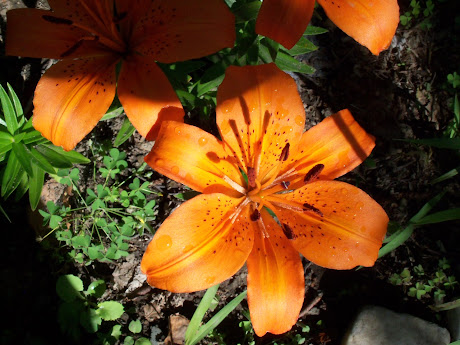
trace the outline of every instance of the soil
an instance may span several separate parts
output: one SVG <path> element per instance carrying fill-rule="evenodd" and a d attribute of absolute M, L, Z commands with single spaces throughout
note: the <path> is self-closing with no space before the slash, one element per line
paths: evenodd
<path fill-rule="evenodd" d="M 310 38 L 320 49 L 300 58 L 317 69 L 314 75 L 293 74 L 306 109 L 307 128 L 318 123 L 327 116 L 347 107 L 360 124 L 377 138 L 377 144 L 368 162 L 340 179 L 357 185 L 381 204 L 394 224 L 405 225 L 429 200 L 442 191 L 447 192 L 434 211 L 460 207 L 458 176 L 438 184 L 430 184 L 431 180 L 458 166 L 459 152 L 412 144 L 397 139 L 419 139 L 441 137 L 453 117 L 452 107 L 453 93 L 447 82 L 447 75 L 457 70 L 460 54 L 458 17 L 453 16 L 455 1 L 435 2 L 435 14 L 431 17 L 432 29 L 423 29 L 417 20 L 409 27 L 400 26 L 389 49 L 375 57 L 328 21 L 320 9 L 312 24 L 328 28 L 328 33 Z M 156 341 L 171 343 L 171 329 L 177 329 L 172 336 L 177 341 L 184 328 L 184 317 L 190 319 L 204 292 L 189 294 L 174 294 L 149 287 L 139 271 L 140 259 L 152 235 L 136 236 L 130 243 L 130 256 L 112 263 L 96 263 L 86 266 L 60 260 L 58 253 L 67 250 L 50 241 L 36 242 L 46 232 L 38 216 L 28 211 L 28 199 L 24 198 L 16 202 L 1 202 L 13 222 L 0 218 L 6 247 L 2 252 L 2 275 L 6 317 L 1 334 L 2 343 L 43 344 L 69 343 L 67 337 L 60 332 L 57 320 L 58 298 L 55 292 L 55 283 L 58 275 L 75 274 L 87 283 L 104 278 L 109 288 L 103 299 L 121 301 L 127 311 L 118 323 L 125 326 L 138 317 L 143 323 L 142 335 L 148 338 L 157 331 Z M 419 300 L 407 295 L 408 287 L 391 285 L 388 278 L 406 268 L 412 272 L 421 263 L 427 275 L 435 275 L 439 259 L 446 258 L 451 263 L 450 274 L 460 278 L 460 222 L 452 221 L 417 228 L 408 241 L 376 263 L 374 267 L 348 271 L 325 270 L 304 259 L 306 289 L 304 306 L 298 324 L 292 329 L 306 337 L 306 344 L 338 344 L 352 318 L 363 305 L 372 304 L 385 306 L 396 311 L 409 313 L 446 327 L 445 315 L 429 308 L 434 302 L 432 297 Z M 9 82 L 17 92 L 27 113 L 31 115 L 33 91 L 41 75 L 50 64 L 48 60 L 6 57 L 4 53 L 5 13 L 9 8 L 47 6 L 43 2 L 0 0 L 0 83 Z M 185 191 L 181 185 L 153 172 L 150 187 L 162 191 L 162 197 L 157 197 L 158 211 L 152 227 L 156 228 L 181 202 L 174 194 Z M 244 301 L 217 329 L 219 335 L 202 343 L 217 343 L 220 335 L 228 345 L 242 342 L 246 334 L 238 322 L 246 320 L 243 313 L 248 304 Z M 218 292 L 219 308 L 246 289 L 246 271 L 244 267 L 238 274 L 221 284 Z M 130 167 L 139 167 L 152 145 L 136 134 L 119 149 L 127 152 Z M 103 144 L 115 136 L 120 124 L 102 121 L 87 138 Z M 62 201 L 64 191 L 49 180 L 46 186 L 50 199 Z M 286 337 L 269 335 L 255 339 L 256 344 L 289 343 Z M 88 141 L 84 141 L 77 149 L 92 159 Z M 410 0 L 401 0 L 401 14 L 409 9 Z M 447 295 L 445 301 L 452 300 L 460 291 L 458 287 Z M 88 335 L 79 343 L 95 343 L 94 335 Z M 88 180 L 78 187 L 83 190 L 95 182 Z M 310 326 L 310 333 L 301 333 L 302 325 Z M 191 112 L 187 122 L 199 123 Z"/>

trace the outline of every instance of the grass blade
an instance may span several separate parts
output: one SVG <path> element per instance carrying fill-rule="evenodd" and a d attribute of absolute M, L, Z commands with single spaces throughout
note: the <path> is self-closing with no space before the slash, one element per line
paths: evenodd
<path fill-rule="evenodd" d="M 215 296 L 219 286 L 219 284 L 211 287 L 207 290 L 199 304 L 194 314 L 193 315 L 185 334 L 186 345 L 192 344 L 191 340 L 197 333 L 203 318 L 205 314 L 209 309 L 211 305 L 212 301 Z"/>
<path fill-rule="evenodd" d="M 5 119 L 6 124 L 9 132 L 14 135 L 19 126 L 18 125 L 16 113 L 15 113 L 13 105 L 4 88 L 0 85 L 0 101 L 2 105 L 2 108 Z"/>
<path fill-rule="evenodd" d="M 247 295 L 247 291 L 244 291 L 224 307 L 214 316 L 203 326 L 199 329 L 197 334 L 190 343 L 190 345 L 195 345 L 200 341 L 221 323 L 241 302 Z"/>
<path fill-rule="evenodd" d="M 453 208 L 455 209 L 451 209 L 438 212 L 429 215 L 425 217 L 424 217 L 415 223 L 417 225 L 421 225 L 438 223 L 452 220 L 456 220 L 460 219 L 460 208 Z"/>

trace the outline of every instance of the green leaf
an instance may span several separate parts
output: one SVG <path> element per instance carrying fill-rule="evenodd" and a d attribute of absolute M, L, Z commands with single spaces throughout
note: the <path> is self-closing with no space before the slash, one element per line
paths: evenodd
<path fill-rule="evenodd" d="M 318 49 L 319 48 L 306 38 L 302 37 L 296 44 L 294 47 L 288 50 L 282 48 L 282 50 L 292 56 L 295 56 L 309 53 Z"/>
<path fill-rule="evenodd" d="M 438 212 L 429 215 L 424 217 L 416 222 L 417 223 L 413 223 L 417 225 L 431 224 L 443 222 L 452 220 L 456 220 L 460 219 L 460 208 L 453 208 L 455 209 L 451 209 Z"/>
<path fill-rule="evenodd" d="M 33 172 L 33 176 L 29 177 L 29 199 L 30 205 L 32 210 L 35 210 L 39 203 L 44 181 L 45 172 L 42 169 L 35 165 L 32 166 Z"/>
<path fill-rule="evenodd" d="M 3 171 L 2 184 L 1 196 L 7 199 L 11 194 L 18 186 L 25 172 L 15 154 L 11 153 L 8 158 L 5 170 Z"/>
<path fill-rule="evenodd" d="M 140 320 L 131 321 L 128 327 L 131 332 L 135 334 L 140 333 L 142 330 L 142 325 Z"/>
<path fill-rule="evenodd" d="M 41 133 L 35 130 L 28 132 L 24 135 L 24 136 L 22 140 L 23 143 L 27 145 L 38 142 L 39 141 L 43 139 L 47 141 L 47 139 L 42 136 Z"/>
<path fill-rule="evenodd" d="M 32 166 L 30 158 L 31 154 L 27 147 L 22 143 L 18 143 L 14 142 L 12 145 L 12 149 L 16 157 L 21 165 L 27 173 L 29 176 L 33 176 Z"/>
<path fill-rule="evenodd" d="M 196 335 L 188 344 L 192 345 L 196 344 L 200 341 L 221 323 L 241 302 L 247 295 L 247 291 L 244 291 L 225 306 L 203 326 L 199 329 Z"/>
<path fill-rule="evenodd" d="M 126 336 L 128 337 L 125 337 L 123 345 L 134 345 L 134 338 L 130 336 Z"/>
<path fill-rule="evenodd" d="M 95 333 L 98 331 L 99 327 L 102 323 L 102 318 L 100 317 L 95 309 L 89 308 L 80 314 L 80 324 L 85 328 L 87 332 L 91 333 Z"/>
<path fill-rule="evenodd" d="M 277 57 L 280 46 L 279 43 L 266 37 L 265 37 L 260 40 L 259 52 L 259 56 L 264 63 L 270 63 L 275 61 Z"/>
<path fill-rule="evenodd" d="M 443 138 L 421 139 L 397 139 L 400 141 L 408 142 L 421 145 L 425 145 L 438 148 L 444 149 L 448 149 L 459 150 L 460 148 L 460 138 L 458 137 L 456 138 Z"/>
<path fill-rule="evenodd" d="M 429 184 L 434 184 L 439 183 L 446 180 L 451 178 L 459 174 L 460 172 L 460 166 L 458 167 L 453 169 L 438 177 L 429 182 L 431 183 Z"/>
<path fill-rule="evenodd" d="M 84 306 L 80 301 L 73 301 L 71 302 L 65 302 L 60 305 L 58 311 L 58 320 L 61 328 L 65 333 L 73 339 L 78 339 L 80 335 L 81 329 L 79 321 L 80 321 L 80 313 L 83 312 Z"/>
<path fill-rule="evenodd" d="M 128 118 L 129 117 L 125 117 L 121 128 L 116 137 L 114 142 L 114 146 L 117 147 L 121 145 L 131 137 L 135 130 L 134 126 L 133 126 Z"/>
<path fill-rule="evenodd" d="M 100 280 L 93 281 L 88 287 L 85 294 L 90 295 L 96 298 L 100 298 L 106 290 L 106 285 L 105 281 L 100 279 Z"/>
<path fill-rule="evenodd" d="M 281 51 L 280 51 L 277 56 L 275 62 L 278 67 L 284 71 L 296 72 L 301 73 L 311 74 L 314 73 L 315 69 L 314 68 L 299 61 L 285 53 Z"/>
<path fill-rule="evenodd" d="M 111 119 L 116 117 L 122 114 L 123 112 L 123 107 L 120 106 L 120 107 L 114 109 L 107 113 L 102 117 L 100 121 L 103 121 Z"/>
<path fill-rule="evenodd" d="M 2 107 L 3 112 L 5 119 L 6 124 L 9 132 L 14 135 L 19 127 L 18 122 L 17 115 L 14 109 L 13 105 L 4 88 L 0 85 L 0 100 Z"/>
<path fill-rule="evenodd" d="M 212 301 L 215 296 L 219 286 L 218 284 L 207 289 L 207 290 L 194 313 L 185 333 L 185 337 L 186 345 L 192 344 L 192 341 L 197 334 L 199 328 L 202 322 L 203 318 L 206 313 L 210 308 Z"/>
<path fill-rule="evenodd" d="M 52 166 L 59 169 L 70 168 L 73 166 L 72 162 L 63 155 L 60 154 L 50 147 L 50 145 L 38 145 L 36 148 L 37 151 L 43 155 Z"/>
<path fill-rule="evenodd" d="M 56 291 L 59 297 L 63 300 L 67 302 L 71 302 L 78 298 L 83 299 L 81 293 L 83 290 L 83 283 L 81 279 L 73 275 L 69 274 L 69 275 L 60 276 L 57 281 L 56 286 Z"/>
<path fill-rule="evenodd" d="M 97 312 L 102 319 L 106 321 L 113 321 L 121 317 L 124 311 L 124 308 L 122 304 L 118 302 L 114 301 L 104 301 L 106 302 L 99 303 L 98 306 Z"/>
<path fill-rule="evenodd" d="M 116 339 L 116 340 L 120 340 L 119 339 L 122 333 L 121 330 L 121 325 L 114 325 L 113 327 L 110 335 Z"/>
<path fill-rule="evenodd" d="M 389 253 L 398 247 L 406 241 L 412 234 L 414 230 L 415 229 L 413 225 L 409 225 L 403 230 L 399 230 L 396 234 L 392 235 L 393 239 L 380 249 L 378 257 L 380 258 Z"/>
<path fill-rule="evenodd" d="M 25 123 L 23 109 L 19 99 L 13 89 L 9 83 L 7 83 L 8 92 L 13 104 L 17 119 L 18 119 L 18 127 L 20 127 Z"/>
<path fill-rule="evenodd" d="M 303 35 L 305 36 L 312 35 L 317 35 L 327 33 L 328 31 L 327 29 L 310 25 L 309 24 L 306 30 Z"/>
<path fill-rule="evenodd" d="M 256 19 L 257 16 L 261 6 L 261 2 L 259 1 L 253 1 L 244 4 L 234 9 L 232 7 L 232 12 L 233 12 L 236 18 L 236 24 L 245 22 Z"/>
<path fill-rule="evenodd" d="M 138 339 L 137 339 L 134 345 L 152 345 L 152 344 L 149 339 L 145 338 L 146 337 L 142 337 Z"/>
<path fill-rule="evenodd" d="M 57 171 L 57 169 L 53 167 L 45 157 L 38 151 L 34 148 L 32 147 L 28 153 L 30 154 L 28 159 L 30 159 L 32 164 L 37 166 L 43 170 L 51 174 L 55 174 Z"/>

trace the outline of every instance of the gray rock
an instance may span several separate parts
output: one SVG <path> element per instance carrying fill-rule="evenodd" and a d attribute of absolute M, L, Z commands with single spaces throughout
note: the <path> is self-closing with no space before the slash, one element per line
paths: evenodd
<path fill-rule="evenodd" d="M 447 311 L 448 326 L 452 337 L 451 341 L 456 341 L 460 340 L 460 307 Z"/>
<path fill-rule="evenodd" d="M 446 329 L 437 325 L 407 314 L 400 314 L 384 308 L 376 306 L 366 306 L 360 311 L 343 340 L 341 345 L 441 345 L 446 345 L 450 343 L 450 334 Z"/>

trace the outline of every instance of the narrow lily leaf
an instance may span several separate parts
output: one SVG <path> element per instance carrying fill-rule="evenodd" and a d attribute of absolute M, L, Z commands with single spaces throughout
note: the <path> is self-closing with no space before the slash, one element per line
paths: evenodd
<path fill-rule="evenodd" d="M 236 18 L 236 24 L 242 23 L 245 22 L 256 19 L 257 16 L 261 6 L 261 2 L 259 1 L 253 1 L 248 3 L 247 3 L 240 6 L 231 12 L 235 13 L 234 14 Z"/>
<path fill-rule="evenodd" d="M 444 181 L 453 177 L 459 174 L 460 172 L 460 166 L 456 168 L 455 168 L 440 176 L 430 181 L 430 184 L 435 184 Z"/>
<path fill-rule="evenodd" d="M 438 148 L 459 150 L 460 148 L 460 138 L 458 137 L 456 138 L 443 138 L 421 139 L 400 139 L 398 140 L 403 141 L 421 145 L 425 145 Z"/>
<path fill-rule="evenodd" d="M 420 210 L 417 214 L 412 217 L 409 222 L 412 223 L 417 223 L 430 212 L 433 207 L 440 201 L 445 194 L 445 192 L 441 192 L 433 198 L 426 203 Z"/>
<path fill-rule="evenodd" d="M 397 231 L 396 233 L 391 236 L 391 240 L 387 241 L 389 242 L 379 250 L 379 258 L 387 254 L 395 249 L 404 243 L 411 236 L 417 225 L 422 225 L 419 223 L 431 210 L 441 199 L 444 196 L 445 192 L 441 192 L 425 204 L 419 211 L 419 212 L 410 219 L 409 224 L 405 229 Z"/>
<path fill-rule="evenodd" d="M 42 136 L 40 132 L 33 130 L 35 131 L 31 131 L 25 134 L 22 140 L 23 143 L 27 145 L 30 144 L 35 143 L 42 139 L 43 139 L 47 140 Z"/>
<path fill-rule="evenodd" d="M 287 50 L 283 48 L 282 49 L 290 55 L 295 56 L 309 53 L 318 49 L 319 48 L 306 38 L 302 37 L 297 43 L 294 47 L 289 50 Z"/>
<path fill-rule="evenodd" d="M 43 154 L 48 157 L 50 157 L 53 155 L 50 153 L 50 150 L 74 164 L 86 164 L 92 162 L 87 158 L 85 157 L 81 154 L 75 151 L 66 151 L 62 149 L 62 147 L 55 146 L 51 144 L 44 144 L 36 147 Z"/>
<path fill-rule="evenodd" d="M 57 172 L 57 169 L 53 167 L 43 155 L 34 148 L 31 148 L 29 152 L 30 152 L 31 156 L 30 158 L 32 162 L 32 164 L 36 165 L 43 170 L 49 173 L 53 174 Z"/>
<path fill-rule="evenodd" d="M 15 154 L 11 153 L 8 158 L 5 170 L 3 172 L 2 185 L 1 196 L 6 200 L 16 188 L 19 184 L 22 178 L 23 173 L 25 172 Z"/>
<path fill-rule="evenodd" d="M 307 36 L 308 35 L 317 35 L 327 33 L 328 31 L 327 29 L 310 25 L 309 25 L 303 35 Z"/>
<path fill-rule="evenodd" d="M 12 149 L 12 143 L 10 142 L 0 141 L 0 156 L 4 155 L 4 154 Z"/>
<path fill-rule="evenodd" d="M 14 200 L 16 202 L 20 200 L 27 192 L 29 189 L 29 176 L 23 169 L 20 180 L 17 187 L 16 186 Z"/>
<path fill-rule="evenodd" d="M 0 211 L 5 217 L 9 222 L 10 224 L 11 222 L 10 218 L 9 218 L 7 213 L 5 211 L 1 205 L 0 206 Z"/>
<path fill-rule="evenodd" d="M 5 119 L 6 124 L 9 132 L 14 135 L 16 131 L 18 128 L 18 124 L 16 114 L 13 105 L 4 88 L 0 85 L 0 99 L 2 106 L 2 108 Z"/>
<path fill-rule="evenodd" d="M 22 166 L 29 176 L 33 176 L 32 165 L 30 159 L 31 154 L 27 147 L 22 143 L 20 143 L 14 142 L 12 145 L 12 149 L 15 155 Z"/>
<path fill-rule="evenodd" d="M 6 127 L 2 126 L 0 126 L 0 141 L 8 141 L 12 142 L 14 141 L 13 137 L 8 131 Z"/>
<path fill-rule="evenodd" d="M 460 208 L 453 208 L 455 209 L 451 209 L 438 212 L 426 216 L 415 223 L 417 225 L 431 224 L 443 222 L 452 220 L 456 220 L 460 219 Z"/>
<path fill-rule="evenodd" d="M 207 290 L 194 313 L 185 333 L 185 337 L 186 345 L 191 344 L 192 338 L 196 335 L 204 316 L 209 309 L 211 305 L 212 301 L 215 296 L 219 286 L 219 284 L 211 287 Z"/>
<path fill-rule="evenodd" d="M 22 106 L 16 94 L 13 89 L 9 83 L 7 83 L 8 92 L 13 104 L 18 122 L 18 128 L 22 127 L 22 126 L 25 122 L 25 120 Z"/>
<path fill-rule="evenodd" d="M 29 200 L 32 211 L 36 209 L 40 200 L 40 198 L 44 182 L 44 178 L 45 174 L 44 170 L 43 170 L 36 165 L 32 165 L 33 172 L 33 176 L 29 178 Z"/>
<path fill-rule="evenodd" d="M 280 51 L 277 56 L 275 62 L 278 67 L 284 71 L 296 72 L 301 73 L 310 74 L 314 73 L 315 69 L 314 68 L 299 61 L 289 55 L 285 53 Z"/>
<path fill-rule="evenodd" d="M 100 121 L 103 121 L 111 119 L 116 117 L 122 114 L 124 110 L 123 107 L 119 106 L 121 107 L 116 108 L 113 110 L 107 113 L 102 117 Z"/>
<path fill-rule="evenodd" d="M 46 145 L 38 145 L 36 148 L 38 152 L 42 154 L 52 166 L 60 169 L 71 168 L 73 165 L 71 161 L 64 156 L 59 154 L 48 146 Z"/>
<path fill-rule="evenodd" d="M 118 147 L 121 145 L 131 137 L 135 130 L 134 126 L 131 123 L 128 118 L 129 117 L 125 117 L 124 121 L 120 130 L 117 135 L 117 136 L 114 141 L 114 147 Z"/>
<path fill-rule="evenodd" d="M 408 225 L 404 230 L 398 231 L 391 241 L 390 241 L 384 246 L 379 250 L 379 254 L 378 257 L 380 258 L 389 253 L 404 243 L 412 234 L 415 228 L 413 225 Z"/>
<path fill-rule="evenodd" d="M 266 63 L 274 62 L 276 60 L 280 46 L 279 43 L 266 37 L 265 37 L 260 40 L 259 55 L 262 61 Z"/>
<path fill-rule="evenodd" d="M 200 341 L 221 323 L 241 302 L 247 295 L 247 291 L 244 291 L 224 307 L 213 317 L 203 326 L 200 328 L 197 334 L 194 339 L 190 343 L 190 345 L 195 345 Z"/>

